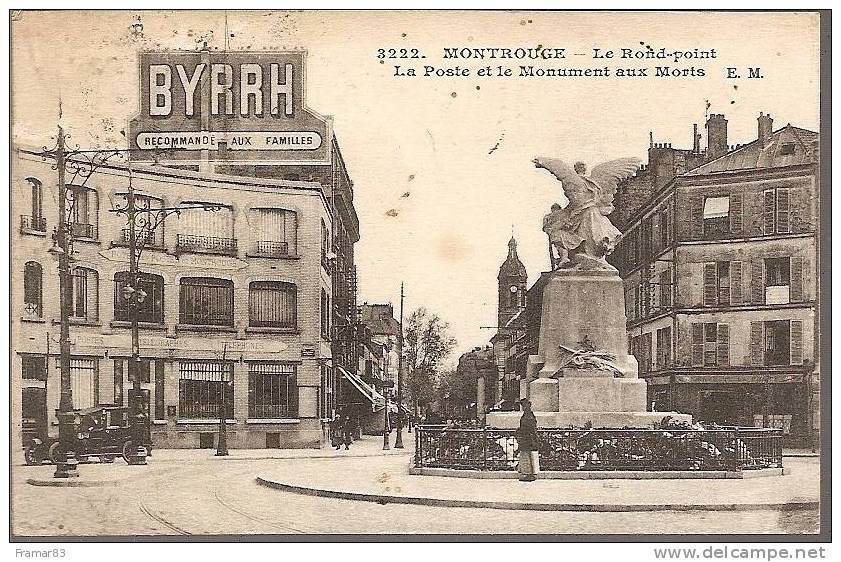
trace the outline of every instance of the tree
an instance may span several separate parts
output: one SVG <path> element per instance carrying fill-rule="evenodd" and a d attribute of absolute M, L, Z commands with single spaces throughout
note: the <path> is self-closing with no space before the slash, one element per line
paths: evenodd
<path fill-rule="evenodd" d="M 404 348 L 409 394 L 417 412 L 418 406 L 424 406 L 435 400 L 441 363 L 449 355 L 456 345 L 456 340 L 448 332 L 449 324 L 441 319 L 437 314 L 431 313 L 424 307 L 420 307 L 411 313 L 404 326 Z"/>

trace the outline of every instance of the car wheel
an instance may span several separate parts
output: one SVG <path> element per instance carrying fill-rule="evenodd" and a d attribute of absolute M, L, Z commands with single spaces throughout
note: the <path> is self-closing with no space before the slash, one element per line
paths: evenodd
<path fill-rule="evenodd" d="M 56 441 L 49 447 L 48 454 L 49 459 L 53 464 L 57 464 L 58 460 L 60 447 L 60 442 Z"/>
<path fill-rule="evenodd" d="M 25 461 L 27 465 L 38 465 L 42 464 L 43 460 L 43 452 L 40 445 L 33 444 L 28 446 L 25 451 Z"/>
<path fill-rule="evenodd" d="M 124 460 L 128 464 L 130 464 L 130 460 L 135 454 L 136 447 L 134 445 L 132 441 L 126 441 L 123 446 L 122 451 L 122 456 Z"/>

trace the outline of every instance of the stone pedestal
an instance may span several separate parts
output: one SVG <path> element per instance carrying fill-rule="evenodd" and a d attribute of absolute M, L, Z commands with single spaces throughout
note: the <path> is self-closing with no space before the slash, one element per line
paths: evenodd
<path fill-rule="evenodd" d="M 623 282 L 615 269 L 589 270 L 561 269 L 555 271 L 544 289 L 538 355 L 529 357 L 525 381 L 521 381 L 521 397 L 530 399 L 539 427 L 581 427 L 589 425 L 595 428 L 651 428 L 667 415 L 677 420 L 691 422 L 691 416 L 672 412 L 646 412 L 647 383 L 638 377 L 638 363 L 628 352 Z M 600 369 L 590 365 L 564 364 L 568 354 L 561 346 L 574 350 L 589 349 L 608 353 L 615 358 L 611 362 L 616 369 Z M 496 412 L 487 415 L 487 426 L 516 429 L 521 412 Z"/>

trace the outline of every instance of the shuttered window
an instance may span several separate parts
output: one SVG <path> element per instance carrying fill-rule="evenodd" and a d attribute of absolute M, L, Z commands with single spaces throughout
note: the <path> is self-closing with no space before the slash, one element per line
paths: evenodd
<path fill-rule="evenodd" d="M 704 306 L 729 305 L 731 296 L 730 262 L 713 262 L 704 265 Z"/>
<path fill-rule="evenodd" d="M 763 231 L 766 235 L 791 232 L 791 188 L 777 188 L 763 191 L 763 219 L 764 227 Z"/>
<path fill-rule="evenodd" d="M 803 322 L 798 320 L 792 320 L 790 323 L 790 363 L 793 365 L 800 365 L 804 363 L 803 332 Z"/>
<path fill-rule="evenodd" d="M 659 296 L 661 309 L 672 307 L 672 272 L 670 268 L 659 273 Z"/>
<path fill-rule="evenodd" d="M 251 282 L 249 289 L 249 325 L 255 327 L 273 327 L 293 329 L 297 327 L 297 287 L 291 283 L 272 281 Z"/>
<path fill-rule="evenodd" d="M 763 323 L 760 321 L 750 322 L 750 341 L 749 346 L 750 360 L 751 366 L 762 366 L 764 362 L 763 331 Z"/>
<path fill-rule="evenodd" d="M 730 364 L 729 349 L 729 325 L 720 323 L 717 326 L 717 362 L 718 366 L 729 366 Z"/>
<path fill-rule="evenodd" d="M 762 260 L 755 260 L 751 262 L 751 302 L 755 304 L 765 304 L 764 268 L 764 264 Z"/>
<path fill-rule="evenodd" d="M 225 418 L 233 418 L 234 389 L 233 382 L 233 364 L 229 362 L 209 361 L 181 361 L 179 377 L 179 414 L 180 418 L 211 419 L 219 419 L 224 394 Z"/>
<path fill-rule="evenodd" d="M 805 300 L 804 289 L 803 285 L 804 279 L 804 258 L 797 256 L 790 258 L 790 298 L 791 302 L 801 302 Z"/>

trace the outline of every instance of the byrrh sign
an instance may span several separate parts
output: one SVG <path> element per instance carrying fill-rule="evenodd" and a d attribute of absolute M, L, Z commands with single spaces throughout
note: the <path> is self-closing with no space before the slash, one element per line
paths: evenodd
<path fill-rule="evenodd" d="M 162 51 L 140 53 L 140 114 L 131 120 L 129 128 L 133 159 L 143 161 L 211 161 L 229 163 L 330 163 L 331 118 L 320 116 L 305 106 L 305 52 L 184 52 Z"/>

